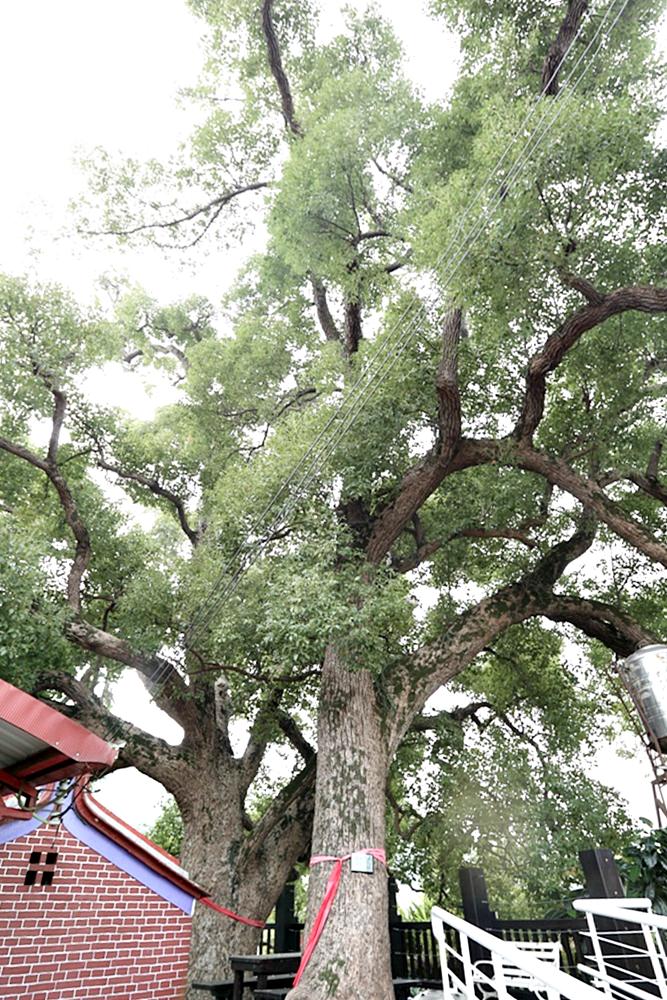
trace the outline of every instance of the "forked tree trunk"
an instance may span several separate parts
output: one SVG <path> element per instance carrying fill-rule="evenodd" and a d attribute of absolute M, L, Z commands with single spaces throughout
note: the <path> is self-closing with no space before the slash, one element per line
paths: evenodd
<path fill-rule="evenodd" d="M 209 891 L 214 901 L 240 915 L 259 920 L 267 920 L 296 861 L 301 855 L 309 836 L 312 813 L 311 785 L 305 780 L 301 785 L 301 795 L 290 804 L 268 839 L 261 839 L 252 851 L 247 850 L 248 842 L 244 822 L 239 770 L 228 760 L 209 770 L 198 769 L 182 787 L 177 797 L 184 824 L 182 862 L 191 877 Z M 201 904 L 196 904 L 193 918 L 189 976 L 189 983 L 221 981 L 230 977 L 230 955 L 256 953 L 261 930 L 226 917 Z M 189 998 L 196 1000 L 202 994 L 190 990 Z"/>
<path fill-rule="evenodd" d="M 190 877 L 209 890 L 214 901 L 245 916 L 265 919 L 273 904 L 265 895 L 258 899 L 256 891 L 249 891 L 248 880 L 239 878 L 237 863 L 244 835 L 239 794 L 231 782 L 225 782 L 219 775 L 209 775 L 200 772 L 192 782 L 191 794 L 179 802 L 184 824 L 182 863 Z M 189 977 L 190 982 L 222 980 L 230 976 L 229 956 L 233 954 L 255 953 L 260 930 L 232 920 L 198 903 L 193 916 Z M 193 999 L 202 995 L 191 991 Z"/>
<path fill-rule="evenodd" d="M 331 646 L 325 656 L 319 705 L 317 781 L 312 853 L 340 856 L 365 848 L 385 848 L 385 792 L 388 758 L 372 677 L 366 670 L 350 670 Z M 338 893 L 320 941 L 297 988 L 289 994 L 289 1000 L 389 1000 L 393 996 L 390 964 L 387 880 L 386 869 L 375 861 L 373 875 L 352 873 L 346 861 Z M 332 865 L 326 862 L 310 870 L 308 925 L 310 929 L 321 902 Z"/>

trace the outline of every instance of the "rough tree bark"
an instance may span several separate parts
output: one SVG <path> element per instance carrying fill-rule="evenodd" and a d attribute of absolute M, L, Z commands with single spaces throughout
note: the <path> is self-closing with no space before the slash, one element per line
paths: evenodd
<path fill-rule="evenodd" d="M 183 788 L 178 789 L 175 796 L 183 819 L 183 847 L 181 861 L 189 875 L 210 891 L 213 899 L 235 912 L 257 919 L 266 919 L 272 905 L 268 895 L 261 896 L 249 891 L 237 868 L 237 860 L 244 838 L 242 810 L 233 803 L 240 803 L 237 776 L 227 768 L 210 766 L 211 762 L 193 772 Z M 208 981 L 225 977 L 229 972 L 229 954 L 255 951 L 260 930 L 227 918 L 197 903 L 192 926 L 192 940 L 189 977 L 191 981 Z"/>
<path fill-rule="evenodd" d="M 388 768 L 388 757 L 382 712 L 371 673 L 362 669 L 352 670 L 332 645 L 325 656 L 319 705 L 316 816 L 313 831 L 313 853 L 339 857 L 364 848 L 384 849 L 385 838 L 385 790 Z M 298 987 L 289 996 L 296 998 L 335 997 L 340 1000 L 385 1000 L 393 995 L 389 957 L 387 881 L 385 868 L 375 861 L 373 874 L 351 873 L 349 862 L 344 863 L 339 891 L 322 936 Z M 325 863 L 312 867 L 309 888 L 308 928 L 312 927 L 332 866 Z"/>
<path fill-rule="evenodd" d="M 189 874 L 208 888 L 214 900 L 239 914 L 261 920 L 267 919 L 295 863 L 307 851 L 313 810 L 314 760 L 278 796 L 271 813 L 249 833 L 242 806 L 244 782 L 238 769 L 209 769 L 199 766 L 176 796 L 183 817 L 184 831 L 182 862 Z M 197 905 L 193 922 L 189 982 L 218 980 L 230 974 L 229 955 L 255 953 L 259 942 L 261 930 L 225 917 L 202 905 Z"/>
<path fill-rule="evenodd" d="M 181 862 L 191 877 L 209 891 L 215 901 L 239 914 L 266 921 L 296 861 L 307 851 L 312 823 L 315 763 L 314 755 L 282 790 L 260 821 L 253 828 L 244 810 L 245 794 L 263 754 L 256 744 L 241 758 L 234 758 L 225 736 L 224 720 L 220 716 L 220 695 L 190 702 L 191 718 L 182 744 L 176 748 L 111 714 L 82 681 L 67 674 L 43 673 L 34 694 L 57 691 L 74 703 L 70 713 L 92 730 L 107 738 L 112 731 L 125 742 L 119 758 L 119 766 L 134 766 L 161 783 L 175 798 L 185 824 Z M 197 905 L 193 917 L 190 980 L 213 980 L 229 974 L 229 955 L 255 951 L 260 931 Z M 307 755 L 307 743 L 300 750 Z"/>
<path fill-rule="evenodd" d="M 587 550 L 595 537 L 595 521 L 585 516 L 581 529 L 546 553 L 524 577 L 484 599 L 454 621 L 448 631 L 378 679 L 362 668 L 353 669 L 331 645 L 326 655 L 319 703 L 317 789 L 312 853 L 340 857 L 362 848 L 383 848 L 385 833 L 385 791 L 390 762 L 397 746 L 431 694 L 462 671 L 507 628 L 538 615 L 571 624 L 625 654 L 655 639 L 626 615 L 603 603 L 556 595 L 552 589 L 569 564 Z M 376 864 L 373 876 L 352 873 L 348 862 L 343 867 L 342 883 L 320 940 L 297 988 L 290 993 L 289 1000 L 353 1000 L 385 1000 L 392 996 L 385 871 Z M 309 890 L 308 930 L 320 905 L 332 865 L 324 864 L 313 867 Z"/>

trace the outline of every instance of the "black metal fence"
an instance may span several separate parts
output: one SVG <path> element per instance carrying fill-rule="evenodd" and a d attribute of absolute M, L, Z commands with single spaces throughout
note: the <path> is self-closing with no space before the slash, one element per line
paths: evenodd
<path fill-rule="evenodd" d="M 278 928 L 275 921 L 264 925 L 258 949 L 258 954 L 273 954 L 279 951 L 296 952 L 301 950 L 301 940 L 304 924 L 294 922 Z"/>
<path fill-rule="evenodd" d="M 266 923 L 263 929 L 258 947 L 258 954 L 272 954 L 276 952 L 275 942 L 276 936 L 276 923 Z"/>
<path fill-rule="evenodd" d="M 440 978 L 440 965 L 437 944 L 433 936 L 429 922 L 404 921 L 398 918 L 389 924 L 393 975 L 397 977 L 426 979 L 438 982 Z M 267 923 L 263 929 L 259 947 L 259 954 L 276 953 L 276 923 Z M 287 939 L 285 951 L 300 951 L 303 923 L 292 923 L 287 926 Z M 452 945 L 456 941 L 452 936 Z"/>
<path fill-rule="evenodd" d="M 419 979 L 426 985 L 438 986 L 441 982 L 440 958 L 438 948 L 429 922 L 422 922 L 397 920 L 390 923 L 390 934 L 392 973 L 395 978 Z M 448 942 L 458 950 L 458 945 L 454 931 L 448 931 Z"/>
<path fill-rule="evenodd" d="M 576 978 L 583 978 L 577 967 L 588 954 L 591 946 L 585 934 L 586 924 L 584 919 L 501 920 L 490 906 L 483 871 L 478 868 L 459 869 L 464 916 L 468 921 L 502 939 L 528 942 L 559 941 L 561 950 L 561 968 Z M 416 979 L 437 985 L 441 977 L 439 953 L 429 922 L 401 920 L 396 908 L 396 888 L 390 881 L 390 904 L 389 925 L 393 977 Z M 294 887 L 286 894 L 283 908 L 276 908 L 283 918 L 264 927 L 259 948 L 261 954 L 283 951 L 300 951 L 304 925 L 294 921 Z M 580 858 L 591 896 L 622 897 L 623 889 L 611 853 L 605 850 L 581 851 Z M 471 957 L 476 961 L 488 957 L 483 948 L 471 942 Z M 448 942 L 454 950 L 459 951 L 456 933 L 451 929 L 448 933 Z M 458 972 L 453 959 L 453 971 Z"/>
<path fill-rule="evenodd" d="M 392 969 L 393 977 L 416 979 L 438 986 L 441 976 L 439 951 L 429 921 L 407 921 L 399 918 L 391 921 L 389 925 Z M 578 919 L 564 920 L 545 920 L 493 921 L 483 929 L 505 940 L 532 941 L 536 942 L 559 940 L 561 948 L 561 968 L 577 978 L 583 978 L 576 968 L 585 954 L 587 942 L 579 932 L 585 929 L 585 921 Z M 291 923 L 282 931 L 285 942 L 284 951 L 300 951 L 303 923 Z M 269 923 L 264 926 L 259 946 L 259 954 L 276 953 L 276 923 Z M 447 940 L 451 947 L 459 951 L 458 936 L 450 928 L 447 932 Z M 449 957 L 454 970 L 458 973 L 456 960 Z"/>

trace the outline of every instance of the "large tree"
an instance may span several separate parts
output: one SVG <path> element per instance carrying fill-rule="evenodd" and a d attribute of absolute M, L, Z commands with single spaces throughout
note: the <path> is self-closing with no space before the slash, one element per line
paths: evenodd
<path fill-rule="evenodd" d="M 164 785 L 176 797 L 186 830 L 182 862 L 222 905 L 256 921 L 266 919 L 295 861 L 307 850 L 312 813 L 313 751 L 282 703 L 297 678 L 288 676 L 279 659 L 265 660 L 259 654 L 230 664 L 226 672 L 205 660 L 193 639 L 185 656 L 180 639 L 190 619 L 181 604 L 189 587 L 196 601 L 196 551 L 215 509 L 214 494 L 230 463 L 245 461 L 242 420 L 275 420 L 298 396 L 268 389 L 262 404 L 247 409 L 231 400 L 231 393 L 245 394 L 244 370 L 257 373 L 240 336 L 212 364 L 207 356 L 213 337 L 206 305 L 196 301 L 162 311 L 136 292 L 124 298 L 111 322 L 96 311 L 84 313 L 58 288 L 29 289 L 22 281 L 6 278 L 0 289 L 0 338 L 3 354 L 1 431 L 3 573 L 0 594 L 3 675 L 51 701 L 108 739 L 123 744 L 118 766 L 134 766 Z M 150 352 L 177 358 L 194 382 L 213 379 L 218 365 L 232 370 L 213 432 L 210 395 L 189 396 L 141 426 L 89 402 L 85 377 L 111 360 Z M 195 920 L 194 974 L 220 974 L 230 953 L 255 948 L 258 929 L 198 908 Z M 123 667 L 136 670 L 156 705 L 183 729 L 182 741 L 176 746 L 113 714 L 107 694 Z M 297 749 L 298 762 L 257 823 L 248 815 L 253 786 L 268 746 L 283 742 Z M 234 723 L 241 721 L 250 726 L 247 745 L 233 749 Z M 274 390 L 281 378 L 278 348 L 270 360 Z M 125 496 L 108 491 L 114 482 L 125 486 Z M 143 530 L 132 513 L 144 508 Z M 196 356 L 198 347 L 208 374 L 204 377 Z M 197 507 L 190 501 L 195 488 L 202 490 Z"/>
<path fill-rule="evenodd" d="M 223 903 L 260 917 L 292 862 L 308 845 L 309 800 L 316 788 L 312 853 L 337 855 L 385 844 L 385 789 L 392 756 L 432 695 L 511 629 L 538 617 L 570 626 L 623 655 L 658 634 L 665 584 L 655 582 L 655 567 L 667 565 L 661 459 L 667 298 L 660 247 L 665 160 L 655 141 L 660 78 L 650 44 L 661 5 L 640 0 L 613 9 L 576 0 L 543 4 L 436 2 L 432 11 L 457 29 L 463 46 L 460 77 L 446 105 L 427 104 L 402 75 L 400 47 L 378 12 L 348 13 L 341 34 L 321 40 L 314 3 L 199 0 L 191 5 L 209 24 L 210 60 L 198 97 L 206 110 L 202 126 L 170 166 L 92 163 L 92 206 L 84 229 L 195 250 L 226 244 L 262 222 L 267 248 L 248 261 L 224 307 L 222 336 L 201 301 L 163 310 L 134 293 L 122 299 L 111 322 L 77 316 L 63 300 L 8 284 L 2 322 L 13 363 L 5 370 L 2 448 L 7 455 L 6 505 L 17 557 L 11 626 L 19 631 L 17 665 L 38 689 L 63 693 L 91 726 L 109 721 L 93 686 L 110 662 L 135 667 L 186 735 L 177 749 L 125 725 L 126 756 L 173 791 L 184 815 L 186 861 Z M 328 925 L 294 997 L 390 997 L 385 874 L 379 864 L 373 877 L 345 873 Z M 146 425 L 136 426 L 88 402 L 79 377 L 86 367 L 121 354 L 129 365 L 171 365 L 179 382 L 179 399 Z M 281 731 L 307 762 L 250 831 L 245 800 L 268 744 Z M 98 481 L 102 471 L 136 500 L 171 512 L 151 530 L 123 527 Z M 194 970 L 213 973 L 225 947 L 211 915 L 196 930 Z M 254 719 L 244 755 L 232 751 L 228 723 L 234 714 Z M 609 555 L 618 568 L 630 563 L 632 587 L 613 587 L 595 564 Z M 32 413 L 51 418 L 46 451 L 27 444 Z M 317 776 L 311 749 L 296 720 L 317 707 Z M 329 867 L 319 864 L 310 879 L 310 920 L 322 897 Z M 57 668 L 44 673 L 36 651 L 48 627 Z M 539 137 L 521 174 L 510 166 L 532 128 Z M 431 586 L 436 601 L 426 618 L 418 612 L 419 584 Z M 311 462 L 291 473 L 308 448 Z"/>

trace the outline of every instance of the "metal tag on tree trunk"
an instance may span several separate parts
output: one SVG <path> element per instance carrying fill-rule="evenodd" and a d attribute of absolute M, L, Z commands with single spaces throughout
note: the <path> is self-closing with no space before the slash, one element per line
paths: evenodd
<path fill-rule="evenodd" d="M 364 852 L 356 852 L 351 855 L 350 862 L 350 868 L 351 872 L 370 874 L 373 874 L 374 870 L 374 861 L 373 856 Z"/>

